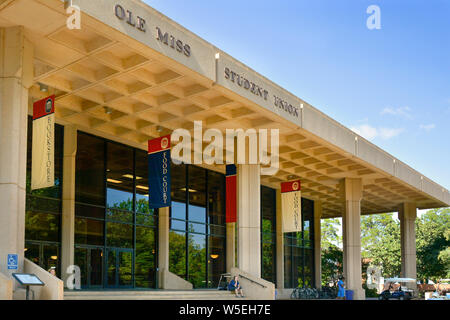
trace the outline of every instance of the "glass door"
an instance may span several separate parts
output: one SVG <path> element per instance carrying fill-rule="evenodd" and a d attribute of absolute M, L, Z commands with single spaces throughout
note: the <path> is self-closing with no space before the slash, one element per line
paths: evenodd
<path fill-rule="evenodd" d="M 133 287 L 133 249 L 118 249 L 108 248 L 106 262 L 107 260 L 106 273 L 106 284 L 108 288 L 129 288 Z"/>
<path fill-rule="evenodd" d="M 99 288 L 103 286 L 102 278 L 103 270 L 103 248 L 91 247 L 81 247 L 77 246 L 75 249 L 75 264 L 80 268 L 81 276 L 81 284 L 82 288 Z"/>

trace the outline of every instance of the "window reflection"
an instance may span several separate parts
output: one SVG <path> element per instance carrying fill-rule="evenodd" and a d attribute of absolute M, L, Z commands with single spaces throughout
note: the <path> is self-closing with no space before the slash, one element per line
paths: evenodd
<path fill-rule="evenodd" d="M 203 288 L 207 287 L 206 280 L 206 235 L 195 234 L 189 233 L 189 246 L 188 250 L 189 258 L 189 281 L 193 284 L 194 288 Z"/>
<path fill-rule="evenodd" d="M 285 265 L 285 288 L 293 288 L 298 286 L 305 287 L 314 287 L 314 260 L 313 243 L 314 235 L 313 218 L 314 214 L 313 209 L 313 201 L 302 198 L 302 232 L 292 233 L 287 233 L 284 235 L 285 249 L 284 257 Z"/>
<path fill-rule="evenodd" d="M 225 273 L 225 179 L 224 175 L 193 166 L 179 165 L 172 165 L 172 196 L 170 236 L 170 271 L 191 282 L 195 288 L 217 287 L 221 272 Z"/>
<path fill-rule="evenodd" d="M 63 152 L 64 130 L 62 126 L 55 124 L 55 148 L 54 152 L 55 160 L 55 178 L 53 187 L 36 190 L 31 191 L 32 144 L 32 119 L 28 116 L 27 147 L 26 188 L 25 237 L 25 256 L 32 261 L 46 270 L 48 270 L 53 266 L 56 270 L 56 275 L 61 277 L 60 262 L 60 236 L 61 214 L 62 178 L 63 170 Z"/>
<path fill-rule="evenodd" d="M 101 206 L 105 206 L 105 175 L 105 149 L 103 140 L 93 136 L 79 132 L 78 135 L 76 161 L 76 181 L 75 185 L 76 191 L 76 202 Z"/>
<path fill-rule="evenodd" d="M 262 255 L 261 257 L 262 261 L 261 265 L 262 271 L 262 278 L 274 283 L 276 282 L 276 190 L 261 185 L 261 237 Z"/>

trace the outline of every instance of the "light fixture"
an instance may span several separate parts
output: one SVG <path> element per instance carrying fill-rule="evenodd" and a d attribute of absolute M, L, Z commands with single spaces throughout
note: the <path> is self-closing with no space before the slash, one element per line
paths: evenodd
<path fill-rule="evenodd" d="M 188 191 L 192 193 L 194 193 L 198 191 L 194 189 L 190 189 L 189 187 Z M 186 188 L 181 188 L 180 191 L 186 191 Z"/>
<path fill-rule="evenodd" d="M 104 107 L 103 106 L 105 113 L 109 115 L 112 114 L 113 110 L 109 107 L 105 106 Z"/>
<path fill-rule="evenodd" d="M 163 131 L 163 127 L 158 125 L 156 128 L 157 132 L 162 132 Z"/>
<path fill-rule="evenodd" d="M 52 261 L 53 260 L 57 260 L 58 257 L 56 256 L 51 256 Z"/>
<path fill-rule="evenodd" d="M 43 92 L 48 92 L 48 86 L 44 84 L 40 83 L 39 82 L 40 91 Z"/>
<path fill-rule="evenodd" d="M 129 179 L 133 179 L 135 177 L 131 174 L 126 174 L 122 175 L 122 177 L 129 178 Z M 136 175 L 136 180 L 141 180 L 144 178 L 137 176 Z"/>
<path fill-rule="evenodd" d="M 122 181 L 117 180 L 108 178 L 107 181 L 108 182 L 118 184 L 122 183 Z"/>
<path fill-rule="evenodd" d="M 212 254 L 209 256 L 213 259 L 216 259 L 220 256 L 217 254 Z"/>
<path fill-rule="evenodd" d="M 145 190 L 149 190 L 149 187 L 141 185 L 137 185 L 136 188 L 139 189 Z"/>
<path fill-rule="evenodd" d="M 25 248 L 24 251 L 26 252 L 28 249 L 29 248 Z"/>
<path fill-rule="evenodd" d="M 216 53 L 215 55 L 215 59 L 218 59 L 216 60 L 220 59 L 220 53 Z"/>

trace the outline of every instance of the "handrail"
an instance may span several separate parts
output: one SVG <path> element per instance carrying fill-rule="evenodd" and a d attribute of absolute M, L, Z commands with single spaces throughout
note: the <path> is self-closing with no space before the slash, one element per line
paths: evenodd
<path fill-rule="evenodd" d="M 264 288 L 266 288 L 268 287 L 256 281 L 254 281 L 254 280 L 247 277 L 241 274 L 239 274 L 239 276 L 248 280 L 251 282 L 261 286 Z"/>

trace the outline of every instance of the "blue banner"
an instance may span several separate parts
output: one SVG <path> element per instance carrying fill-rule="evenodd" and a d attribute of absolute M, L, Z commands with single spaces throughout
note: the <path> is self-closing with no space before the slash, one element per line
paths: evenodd
<path fill-rule="evenodd" d="M 170 143 L 166 140 L 170 141 L 170 137 L 162 137 L 149 141 L 148 165 L 149 183 L 149 208 L 154 209 L 171 206 L 171 179 L 170 160 L 171 162 Z"/>

